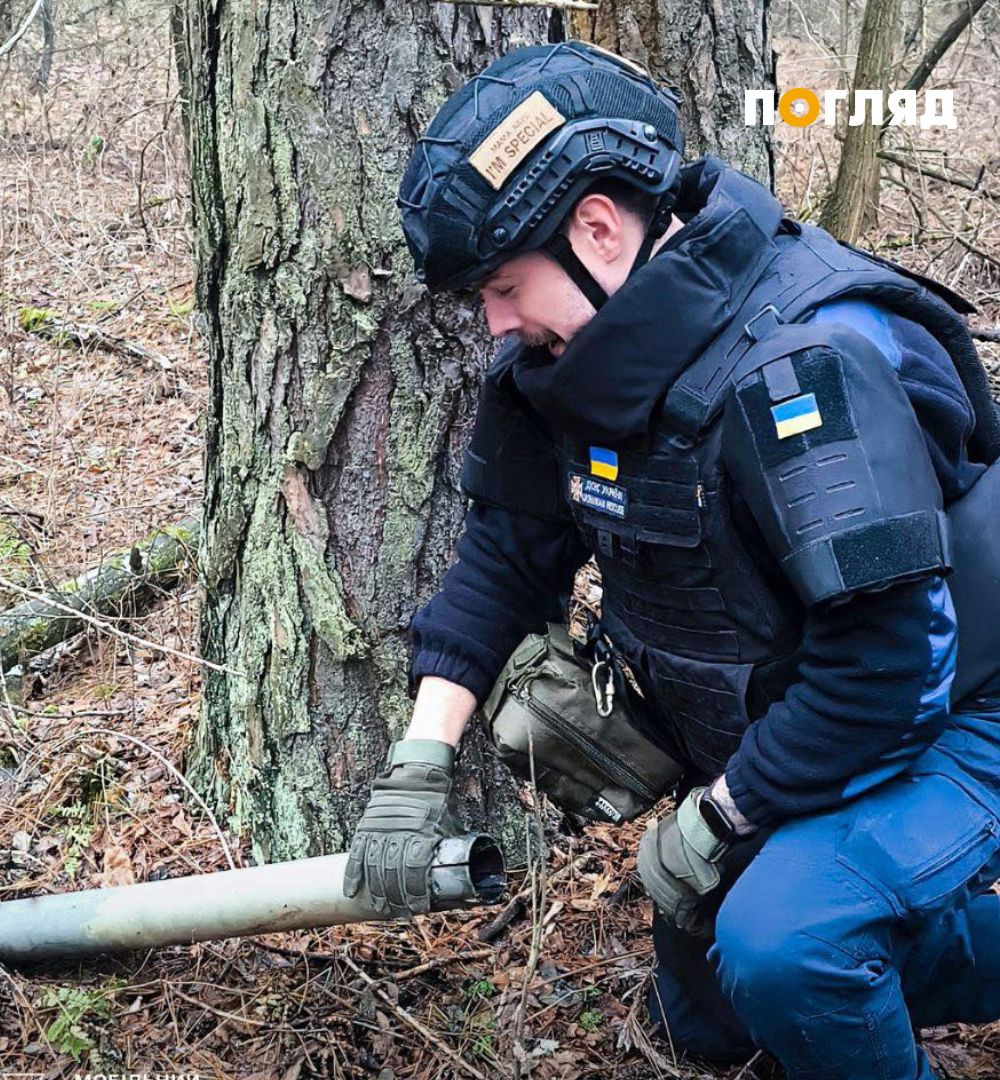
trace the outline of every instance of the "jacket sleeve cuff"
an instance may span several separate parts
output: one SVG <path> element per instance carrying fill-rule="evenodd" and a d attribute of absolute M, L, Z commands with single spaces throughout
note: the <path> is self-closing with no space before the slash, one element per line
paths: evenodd
<path fill-rule="evenodd" d="M 491 692 L 499 673 L 491 675 L 474 660 L 453 646 L 446 645 L 439 648 L 425 646 L 414 653 L 409 673 L 408 689 L 410 698 L 416 698 L 419 681 L 425 675 L 441 677 L 468 689 L 476 698 L 477 708 L 481 707 Z"/>
<path fill-rule="evenodd" d="M 771 826 L 783 819 L 752 786 L 746 774 L 746 769 L 737 752 L 729 761 L 725 773 L 726 784 L 731 798 L 737 809 L 748 821 L 758 826 Z"/>

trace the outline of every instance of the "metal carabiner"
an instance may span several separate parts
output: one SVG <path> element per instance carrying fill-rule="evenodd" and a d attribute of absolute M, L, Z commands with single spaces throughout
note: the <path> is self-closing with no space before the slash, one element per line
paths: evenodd
<path fill-rule="evenodd" d="M 593 664 L 591 671 L 591 677 L 597 711 L 601 717 L 608 717 L 613 712 L 614 680 L 613 670 L 609 662 L 605 660 L 600 660 Z M 603 693 L 598 683 L 598 668 L 604 668 L 608 674 Z"/>

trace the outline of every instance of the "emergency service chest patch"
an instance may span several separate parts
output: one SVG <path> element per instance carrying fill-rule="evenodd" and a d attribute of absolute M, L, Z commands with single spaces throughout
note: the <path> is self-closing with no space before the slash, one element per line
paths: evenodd
<path fill-rule="evenodd" d="M 570 473 L 568 479 L 570 500 L 600 513 L 606 514 L 620 519 L 624 519 L 628 504 L 627 491 L 622 487 L 604 480 L 575 473 Z"/>

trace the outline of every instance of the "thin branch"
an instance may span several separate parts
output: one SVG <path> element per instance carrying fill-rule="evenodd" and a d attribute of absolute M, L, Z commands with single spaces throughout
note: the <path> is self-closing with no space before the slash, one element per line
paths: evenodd
<path fill-rule="evenodd" d="M 529 883 L 516 893 L 500 913 L 489 923 L 479 929 L 476 934 L 477 940 L 484 942 L 491 942 L 503 932 L 512 922 L 523 914 L 527 899 L 532 891 L 533 885 Z M 587 865 L 594 857 L 592 853 L 587 853 L 573 857 L 571 861 L 549 876 L 549 884 L 552 885 L 567 877 L 571 877 L 576 871 L 585 869 Z"/>
<path fill-rule="evenodd" d="M 548 854 L 541 811 L 541 799 L 537 788 L 531 724 L 528 725 L 528 753 L 532 802 L 532 820 L 535 826 L 538 849 L 537 857 L 532 861 L 531 840 L 532 830 L 529 824 L 526 834 L 532 920 L 532 927 L 529 953 L 525 967 L 520 997 L 514 1019 L 513 1045 L 515 1057 L 513 1073 L 515 1080 L 519 1080 L 523 1058 L 517 1053 L 523 1050 L 524 1030 L 528 993 L 541 957 L 542 938 L 547 921 L 545 908 L 547 897 L 547 864 Z"/>
<path fill-rule="evenodd" d="M 948 172 L 924 165 L 891 150 L 879 150 L 876 155 L 881 159 L 896 165 L 905 170 L 917 172 L 926 177 L 938 180 L 975 192 L 982 194 L 991 199 L 1000 201 L 1000 191 L 981 187 L 979 186 L 985 167 L 980 165 L 979 176 L 976 180 L 954 173 Z"/>
<path fill-rule="evenodd" d="M 949 234 L 951 239 L 959 244 L 969 252 L 1000 269 L 1000 259 L 964 238 L 931 204 L 927 203 L 926 208 L 939 222 Z M 916 193 L 901 178 L 895 177 L 889 173 L 888 179 L 902 189 L 916 197 Z"/>
<path fill-rule="evenodd" d="M 395 982 L 418 976 L 451 964 L 486 959 L 495 955 L 495 950 L 491 948 L 472 950 L 451 955 L 433 958 L 415 966 L 393 973 L 392 977 Z"/>
<path fill-rule="evenodd" d="M 405 1009 L 391 999 L 375 980 L 352 961 L 345 948 L 343 959 L 347 966 L 363 979 L 373 992 L 399 1019 L 412 1028 L 432 1046 L 447 1057 L 458 1070 L 466 1072 L 477 1080 L 487 1080 L 485 1075 L 464 1060 L 459 1054 L 440 1039 L 428 1028 Z"/>
<path fill-rule="evenodd" d="M 969 329 L 970 334 L 973 338 L 989 342 L 1000 342 L 1000 328 L 970 328 Z"/>
<path fill-rule="evenodd" d="M 310 1034 L 315 1035 L 328 1033 L 328 1027 L 305 1028 L 296 1026 L 292 1024 L 278 1023 L 273 1020 L 258 1020 L 248 1016 L 225 1011 L 206 1003 L 204 999 L 198 999 L 187 995 L 178 989 L 176 985 L 171 985 L 169 992 L 178 996 L 185 1001 L 201 1008 L 224 1020 L 255 1027 L 265 1027 L 278 1032 L 288 1032 L 300 1035 Z M 250 1003 L 261 994 L 259 990 Z"/>
<path fill-rule="evenodd" d="M 106 718 L 132 714 L 132 709 L 95 710 L 62 712 L 56 711 L 52 712 L 48 711 L 41 713 L 19 706 L 12 704 L 5 706 L 17 714 L 44 720 L 53 719 L 75 719 L 91 717 Z"/>
<path fill-rule="evenodd" d="M 122 337 L 109 334 L 95 324 L 75 324 L 62 320 L 57 315 L 47 315 L 31 327 L 21 324 L 26 333 L 32 333 L 54 341 L 68 341 L 81 348 L 95 348 L 155 363 L 163 370 L 171 370 L 173 365 L 164 355 Z"/>
<path fill-rule="evenodd" d="M 20 27 L 0 48 L 0 58 L 12 49 L 26 32 L 30 25 L 42 6 L 44 0 L 35 0 L 34 6 L 22 23 Z"/>
<path fill-rule="evenodd" d="M 237 869 L 230 847 L 213 813 L 199 793 L 171 762 L 158 750 L 140 738 L 117 730 L 94 727 L 85 727 L 77 731 L 56 740 L 54 744 L 38 742 L 34 747 L 30 748 L 22 762 L 18 766 L 19 773 L 25 768 L 30 757 L 84 737 L 97 734 L 102 734 L 134 743 L 158 760 L 176 779 L 185 788 L 209 819 L 219 840 L 230 869 Z"/>
<path fill-rule="evenodd" d="M 748 1073 L 752 1066 L 762 1058 L 764 1051 L 758 1049 L 746 1064 L 741 1068 L 739 1072 L 734 1078 L 734 1080 L 744 1080 L 745 1077 L 751 1077 L 756 1076 L 756 1072 Z"/>
<path fill-rule="evenodd" d="M 916 66 L 903 90 L 920 90 L 936 65 L 961 34 L 970 24 L 972 20 L 986 2 L 986 0 L 968 0 L 961 11 L 927 50 Z"/>

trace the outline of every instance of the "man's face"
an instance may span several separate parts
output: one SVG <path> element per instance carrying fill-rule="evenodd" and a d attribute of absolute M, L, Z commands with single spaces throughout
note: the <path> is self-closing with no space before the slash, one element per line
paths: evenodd
<path fill-rule="evenodd" d="M 525 345 L 546 345 L 553 356 L 561 355 L 567 343 L 595 314 L 594 308 L 555 260 L 546 254 L 535 251 L 521 254 L 504 263 L 479 288 L 491 334 L 496 337 L 515 332 Z M 577 203 L 567 219 L 567 235 L 574 252 L 609 295 L 622 285 L 642 241 L 644 226 L 637 216 L 624 210 L 604 194 L 588 194 Z"/>
<path fill-rule="evenodd" d="M 547 346 L 553 356 L 560 356 L 567 342 L 594 316 L 594 309 L 554 259 L 539 252 L 529 252 L 517 256 L 506 262 L 479 287 L 491 336 L 500 336 L 515 332 L 526 346 Z"/>
<path fill-rule="evenodd" d="M 595 314 L 594 308 L 557 262 L 545 253 L 535 251 L 515 256 L 500 266 L 479 288 L 491 335 L 498 336 L 514 333 L 528 346 L 547 346 L 553 356 L 560 356 L 571 339 Z M 567 235 L 573 250 L 599 284 L 611 295 L 624 283 L 643 238 L 646 227 L 636 215 L 624 210 L 604 194 L 590 194 L 581 199 L 569 216 Z M 683 224 L 676 217 L 667 231 L 654 247 L 654 251 Z"/>

